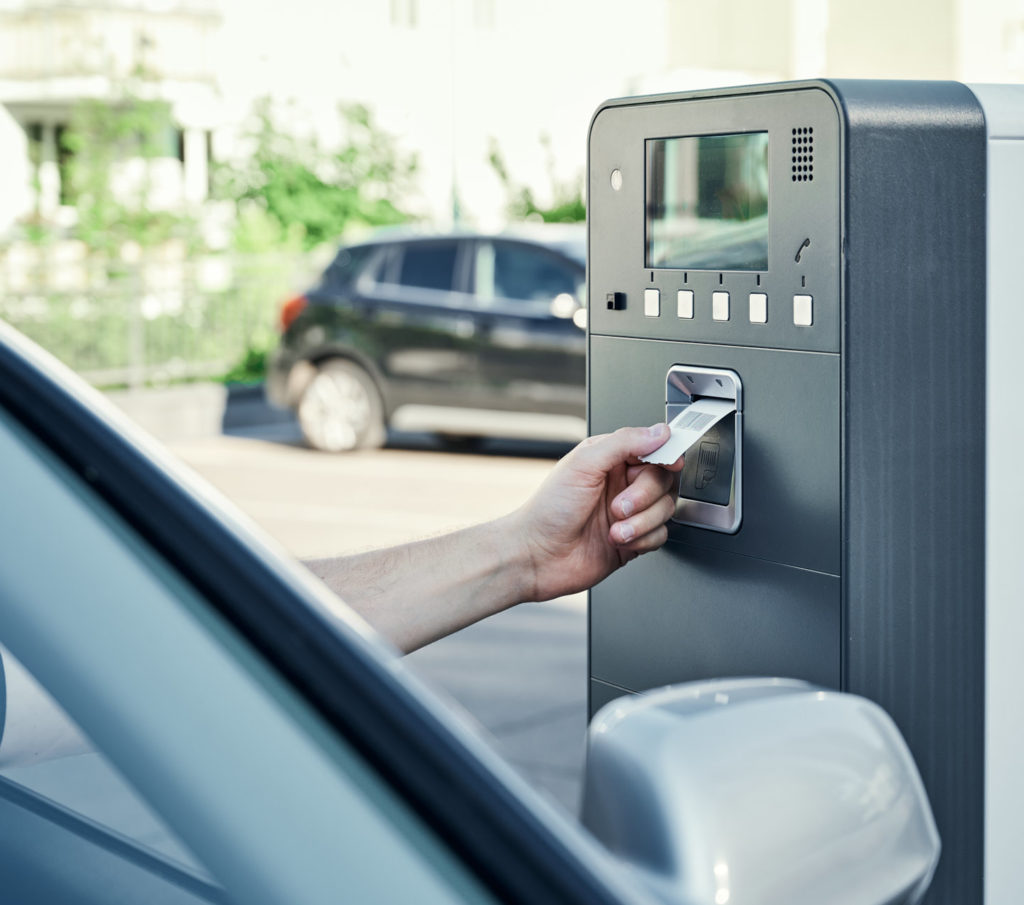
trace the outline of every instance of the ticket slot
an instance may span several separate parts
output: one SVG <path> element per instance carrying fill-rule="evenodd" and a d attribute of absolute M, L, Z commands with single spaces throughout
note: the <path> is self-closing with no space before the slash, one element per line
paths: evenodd
<path fill-rule="evenodd" d="M 666 378 L 666 417 L 673 428 L 673 437 L 666 446 L 675 442 L 684 447 L 685 463 L 680 476 L 676 509 L 673 522 L 730 534 L 739 531 L 742 519 L 742 383 L 738 374 L 731 370 L 676 365 L 669 369 Z"/>

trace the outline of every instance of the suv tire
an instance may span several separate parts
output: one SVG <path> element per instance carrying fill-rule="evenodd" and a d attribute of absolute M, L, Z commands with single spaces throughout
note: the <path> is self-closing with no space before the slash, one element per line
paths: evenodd
<path fill-rule="evenodd" d="M 310 447 L 329 452 L 342 452 L 383 446 L 387 437 L 380 394 L 371 376 L 361 367 L 350 361 L 339 359 L 330 359 L 320 364 L 315 375 L 306 386 L 298 403 L 297 416 L 303 436 Z"/>

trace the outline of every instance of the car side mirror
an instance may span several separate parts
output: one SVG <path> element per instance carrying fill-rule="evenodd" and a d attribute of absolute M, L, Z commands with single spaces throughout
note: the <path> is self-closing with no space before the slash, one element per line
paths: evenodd
<path fill-rule="evenodd" d="M 549 309 L 552 316 L 561 319 L 572 319 L 576 311 L 580 309 L 580 304 L 571 294 L 563 292 L 557 295 L 552 301 Z"/>
<path fill-rule="evenodd" d="M 587 324 L 587 312 L 585 307 L 569 293 L 561 293 L 553 299 L 549 308 L 551 316 L 560 319 L 571 319 L 578 328 L 585 331 Z"/>
<path fill-rule="evenodd" d="M 612 701 L 594 717 L 589 731 L 582 818 L 587 828 L 665 902 L 692 905 L 905 905 L 917 903 L 927 890 L 939 857 L 940 841 L 924 788 L 908 748 L 888 714 L 869 700 L 790 680 L 738 679 L 685 684 Z"/>

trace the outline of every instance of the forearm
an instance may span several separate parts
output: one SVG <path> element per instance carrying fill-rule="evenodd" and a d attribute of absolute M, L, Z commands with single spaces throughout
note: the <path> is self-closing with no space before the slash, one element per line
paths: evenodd
<path fill-rule="evenodd" d="M 391 548 L 349 556 L 306 562 L 307 566 L 358 613 L 406 653 L 530 597 L 534 588 L 529 584 L 532 568 L 513 515 L 446 535 Z"/>
<path fill-rule="evenodd" d="M 650 453 L 669 438 L 669 426 L 660 424 L 648 429 L 622 428 L 613 434 L 590 437 L 564 457 L 527 504 L 509 516 L 455 533 L 384 550 L 306 563 L 311 570 L 381 633 L 407 652 L 520 602 L 550 599 L 591 587 L 632 558 L 661 546 L 668 536 L 665 524 L 675 509 L 670 491 L 674 472 L 682 468 L 682 460 L 666 468 L 639 465 L 636 457 Z"/>

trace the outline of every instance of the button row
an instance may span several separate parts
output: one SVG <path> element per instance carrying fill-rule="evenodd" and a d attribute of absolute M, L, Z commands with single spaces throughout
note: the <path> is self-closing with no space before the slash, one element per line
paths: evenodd
<path fill-rule="evenodd" d="M 795 294 L 793 298 L 793 323 L 798 326 L 813 326 L 813 296 L 806 294 Z M 749 293 L 748 302 L 749 319 L 751 323 L 766 324 L 768 320 L 768 295 L 762 292 Z M 714 291 L 712 295 L 712 318 L 716 321 L 723 322 L 731 320 L 730 303 L 730 293 L 726 291 Z M 678 290 L 676 294 L 677 302 L 677 318 L 694 319 L 694 290 Z M 661 305 L 660 289 L 649 288 L 644 290 L 644 314 L 649 317 L 659 317 Z"/>

